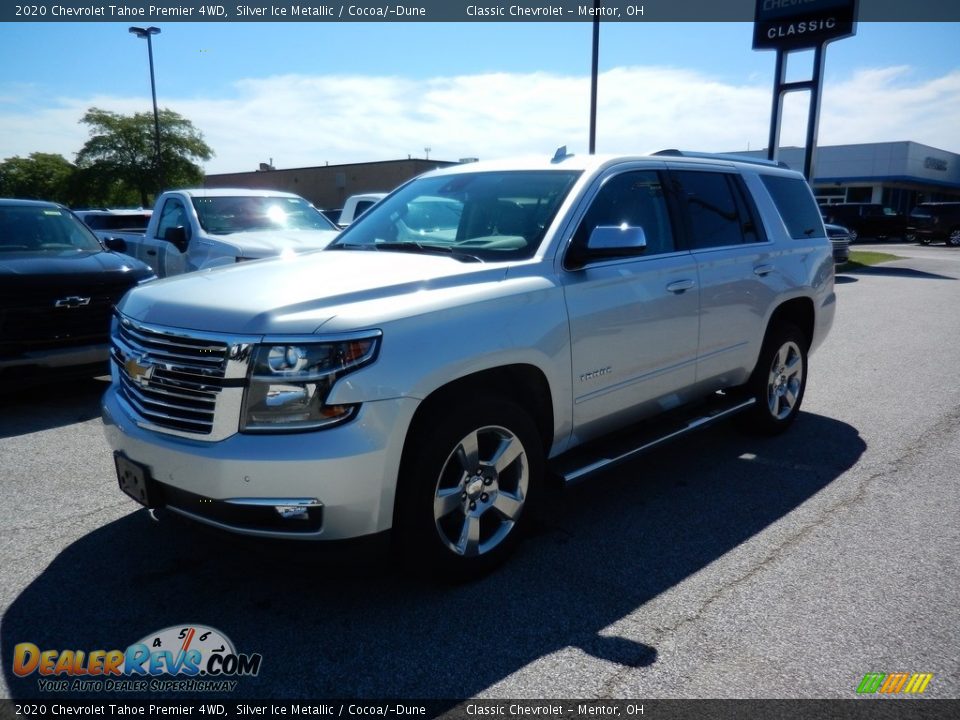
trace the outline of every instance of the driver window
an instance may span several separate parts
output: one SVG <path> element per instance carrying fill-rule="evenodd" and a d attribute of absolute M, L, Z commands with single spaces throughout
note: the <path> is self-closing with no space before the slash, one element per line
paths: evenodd
<path fill-rule="evenodd" d="M 168 229 L 180 226 L 186 227 L 189 238 L 189 226 L 185 209 L 181 201 L 175 198 L 170 198 L 166 200 L 162 209 L 157 231 L 157 237 L 163 239 Z"/>
<path fill-rule="evenodd" d="M 673 252 L 675 245 L 662 184 L 658 171 L 647 170 L 626 172 L 607 179 L 597 194 L 574 235 L 571 249 L 581 257 L 589 258 L 587 242 L 593 229 L 599 226 L 616 226 L 625 225 L 643 228 L 647 244 L 643 257 Z"/>

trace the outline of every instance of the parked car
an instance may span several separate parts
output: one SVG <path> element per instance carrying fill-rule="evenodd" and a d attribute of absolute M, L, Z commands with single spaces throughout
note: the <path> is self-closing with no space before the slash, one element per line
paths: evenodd
<path fill-rule="evenodd" d="M 937 203 L 925 203 L 914 208 L 909 217 L 908 240 L 928 244 L 936 240 L 943 240 L 947 246 L 960 247 L 960 202 L 939 202 Z"/>
<path fill-rule="evenodd" d="M 113 333 L 112 383 L 103 400 L 103 418 L 121 490 L 151 510 L 168 510 L 224 530 L 255 536 L 330 541 L 390 532 L 410 562 L 459 576 L 480 574 L 507 556 L 553 476 L 569 484 L 683 433 L 738 413 L 753 431 L 783 433 L 798 416 L 808 376 L 807 356 L 823 342 L 835 317 L 834 261 L 814 197 L 803 175 L 775 164 L 672 151 L 654 156 L 615 157 L 555 155 L 554 160 L 477 163 L 441 169 L 413 179 L 369 210 L 327 249 L 290 262 L 265 261 L 164 280 L 132 291 L 120 305 Z"/>
<path fill-rule="evenodd" d="M 149 267 L 131 257 L 106 250 L 92 231 L 65 207 L 49 202 L 9 199 L 0 199 L 0 387 L 8 387 L 27 378 L 41 376 L 53 370 L 86 374 L 100 374 L 106 371 L 110 323 L 114 306 L 130 288 L 156 277 Z"/>
<path fill-rule="evenodd" d="M 145 232 L 110 232 L 106 237 L 110 247 L 130 254 L 151 266 L 160 277 L 233 264 L 244 261 L 301 253 L 325 248 L 341 230 L 305 199 L 292 193 L 271 190 L 204 188 L 167 191 L 159 196 Z"/>
<path fill-rule="evenodd" d="M 842 203 L 822 205 L 821 210 L 826 223 L 840 225 L 850 230 L 851 242 L 867 238 L 880 239 L 902 238 L 906 235 L 907 227 L 906 216 L 878 203 Z"/>
<path fill-rule="evenodd" d="M 825 227 L 832 246 L 833 257 L 836 264 L 841 264 L 849 261 L 849 247 L 851 240 L 851 233 L 849 229 L 838 225 L 827 223 Z"/>

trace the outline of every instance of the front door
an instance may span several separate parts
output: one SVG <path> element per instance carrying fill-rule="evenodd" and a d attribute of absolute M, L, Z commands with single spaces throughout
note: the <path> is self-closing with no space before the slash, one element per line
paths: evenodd
<path fill-rule="evenodd" d="M 565 258 L 577 257 L 576 268 L 565 268 L 564 281 L 571 336 L 574 434 L 582 442 L 636 417 L 669 408 L 679 403 L 676 393 L 694 383 L 699 325 L 699 295 L 696 262 L 689 252 L 678 249 L 666 200 L 662 174 L 656 170 L 629 170 L 606 177 L 574 234 Z M 585 244 L 596 226 L 643 227 L 647 245 L 642 252 L 620 258 L 606 256 L 591 258 Z"/>

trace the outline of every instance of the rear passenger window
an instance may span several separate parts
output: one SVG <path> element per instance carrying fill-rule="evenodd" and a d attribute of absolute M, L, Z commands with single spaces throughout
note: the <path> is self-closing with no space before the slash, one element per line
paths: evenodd
<path fill-rule="evenodd" d="M 643 228 L 647 244 L 643 256 L 674 252 L 675 246 L 660 176 L 656 171 L 629 171 L 609 178 L 602 186 L 575 233 L 572 248 L 578 254 L 584 251 L 591 233 L 597 226 L 627 226 Z"/>
<path fill-rule="evenodd" d="M 808 184 L 804 179 L 772 175 L 760 175 L 774 202 L 791 238 L 800 239 L 824 235 L 823 221 Z"/>
<path fill-rule="evenodd" d="M 680 185 L 681 195 L 685 197 L 690 234 L 690 249 L 694 250 L 758 242 L 765 239 L 753 208 L 739 176 L 726 173 L 693 171 L 674 171 L 673 175 Z"/>

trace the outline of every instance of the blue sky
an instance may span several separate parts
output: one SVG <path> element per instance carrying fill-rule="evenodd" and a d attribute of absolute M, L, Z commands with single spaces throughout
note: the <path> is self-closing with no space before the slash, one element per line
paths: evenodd
<path fill-rule="evenodd" d="M 426 146 L 437 159 L 490 158 L 523 152 L 548 153 L 561 143 L 583 152 L 587 143 L 591 24 L 587 23 L 266 23 L 157 23 L 163 33 L 154 38 L 158 101 L 191 119 L 217 154 L 205 167 L 210 173 L 249 170 L 272 158 L 278 168 L 423 156 Z M 670 146 L 719 151 L 766 145 L 775 54 L 751 50 L 751 23 L 604 23 L 601 30 L 599 152 L 642 152 Z M 146 43 L 127 33 L 127 23 L 10 23 L 0 25 L 0 159 L 32 152 L 57 152 L 72 160 L 87 136 L 78 119 L 90 105 L 127 113 L 150 109 Z M 820 144 L 913 140 L 960 153 L 960 24 L 860 23 L 857 35 L 828 47 Z M 800 94 L 789 98 L 782 144 L 802 144 L 806 99 Z M 801 80 L 810 58 L 796 57 L 792 75 Z"/>

